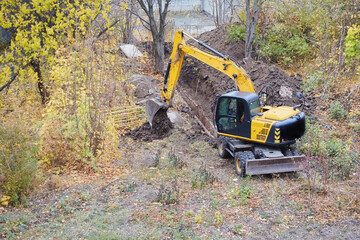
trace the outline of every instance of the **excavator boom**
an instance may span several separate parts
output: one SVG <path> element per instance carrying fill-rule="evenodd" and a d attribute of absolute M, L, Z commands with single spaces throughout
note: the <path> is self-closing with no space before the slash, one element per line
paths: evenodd
<path fill-rule="evenodd" d="M 255 93 L 254 87 L 251 80 L 246 73 L 245 70 L 229 57 L 222 54 L 212 48 L 204 43 L 196 39 L 182 31 L 178 30 L 175 35 L 172 53 L 169 59 L 167 70 L 165 75 L 164 84 L 161 90 L 161 98 L 149 100 L 146 106 L 147 118 L 152 126 L 152 121 L 156 113 L 160 110 L 166 109 L 170 106 L 179 77 L 185 54 L 186 55 L 191 56 L 229 76 L 234 81 L 237 88 L 242 91 Z M 208 50 L 210 53 L 203 51 L 185 41 L 184 36 L 186 36 L 196 42 L 201 46 Z"/>

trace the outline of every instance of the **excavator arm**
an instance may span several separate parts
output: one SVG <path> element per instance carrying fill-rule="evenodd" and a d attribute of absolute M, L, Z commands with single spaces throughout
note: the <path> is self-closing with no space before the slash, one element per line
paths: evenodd
<path fill-rule="evenodd" d="M 169 59 L 169 62 L 164 81 L 164 85 L 161 91 L 161 98 L 165 101 L 167 105 L 170 105 L 179 77 L 183 61 L 185 55 L 191 56 L 216 69 L 225 74 L 235 81 L 238 90 L 255 93 L 254 87 L 250 79 L 243 68 L 238 65 L 227 56 L 220 53 L 202 42 L 179 30 L 178 30 L 175 35 L 172 54 Z M 184 35 L 190 38 L 214 54 L 212 54 L 205 52 L 190 44 L 185 42 Z"/>
<path fill-rule="evenodd" d="M 151 126 L 154 118 L 154 116 L 161 110 L 165 110 L 170 106 L 179 77 L 185 54 L 186 55 L 191 56 L 216 69 L 233 79 L 238 90 L 242 91 L 255 93 L 254 87 L 250 79 L 243 68 L 237 64 L 228 56 L 223 55 L 209 46 L 187 34 L 180 30 L 178 30 L 175 35 L 172 54 L 169 59 L 167 70 L 165 75 L 164 84 L 161 90 L 161 98 L 150 99 L 146 104 L 147 117 Z M 184 35 L 188 37 L 207 49 L 210 53 L 203 51 L 196 47 L 186 42 L 184 38 Z"/>

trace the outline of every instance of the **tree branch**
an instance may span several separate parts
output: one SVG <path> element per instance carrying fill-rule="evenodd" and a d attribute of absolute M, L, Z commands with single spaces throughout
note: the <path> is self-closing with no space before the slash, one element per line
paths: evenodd
<path fill-rule="evenodd" d="M 15 73 L 13 73 L 11 77 L 11 80 L 6 83 L 2 86 L 0 88 L 0 92 L 11 85 L 14 81 L 18 75 L 18 73 L 13 74 Z"/>
<path fill-rule="evenodd" d="M 150 28 L 143 24 L 145 23 L 150 26 L 150 23 L 141 17 L 140 15 L 133 11 L 128 9 L 127 11 L 131 12 L 133 14 L 138 17 L 141 21 L 144 27 L 149 31 L 150 31 Z"/>
<path fill-rule="evenodd" d="M 108 29 L 116 25 L 119 21 L 119 19 L 117 19 L 108 27 L 107 27 L 100 32 L 97 36 L 98 39 L 101 35 L 103 35 L 106 31 L 110 30 Z"/>

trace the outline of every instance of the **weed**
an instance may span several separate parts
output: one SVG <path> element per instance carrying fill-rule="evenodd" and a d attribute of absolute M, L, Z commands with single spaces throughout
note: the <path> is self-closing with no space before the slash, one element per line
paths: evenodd
<path fill-rule="evenodd" d="M 327 143 L 326 147 L 328 156 L 332 157 L 336 157 L 336 156 L 340 155 L 340 154 L 342 150 L 343 146 L 342 140 L 338 139 L 334 139 L 332 138 L 328 140 Z"/>
<path fill-rule="evenodd" d="M 340 198 L 339 196 L 338 203 L 338 208 L 341 209 L 343 205 L 343 196 L 341 196 Z"/>
<path fill-rule="evenodd" d="M 246 34 L 245 27 L 244 25 L 240 25 L 234 24 L 226 29 L 228 34 L 228 39 L 229 37 L 230 42 L 236 42 L 245 41 L 245 38 Z"/>
<path fill-rule="evenodd" d="M 199 186 L 200 189 L 204 189 L 202 188 L 207 184 L 212 184 L 217 180 L 215 176 L 208 170 L 206 168 L 206 164 L 202 163 L 198 170 L 193 173 L 191 180 L 191 185 L 193 189 Z"/>
<path fill-rule="evenodd" d="M 267 212 L 260 212 L 259 214 L 262 218 L 267 219 L 269 219 L 271 215 Z"/>
<path fill-rule="evenodd" d="M 240 225 L 235 226 L 235 231 L 237 234 L 241 234 L 243 229 L 243 227 L 240 223 Z"/>
<path fill-rule="evenodd" d="M 247 204 L 247 200 L 251 198 L 252 190 L 248 185 L 248 182 L 250 177 L 248 176 L 249 177 L 245 178 L 241 185 L 239 189 L 232 189 L 229 193 L 228 195 L 231 200 L 231 206 L 234 206 L 240 203 L 241 205 L 245 205 Z"/>
<path fill-rule="evenodd" d="M 161 151 L 159 148 L 152 163 L 150 166 L 151 167 L 157 168 L 159 166 L 160 162 Z"/>
<path fill-rule="evenodd" d="M 302 84 L 302 90 L 303 88 L 304 92 L 309 92 L 313 90 L 322 83 L 323 76 L 323 72 L 319 71 L 314 71 L 316 72 L 313 72 L 309 75 L 305 77 L 304 82 L 303 86 Z"/>
<path fill-rule="evenodd" d="M 187 215 L 191 217 L 195 215 L 194 214 L 193 210 L 190 210 L 186 212 Z"/>
<path fill-rule="evenodd" d="M 224 219 L 223 218 L 223 217 L 218 210 L 216 213 L 215 211 L 214 221 L 213 221 L 216 226 L 218 226 L 222 224 Z"/>
<path fill-rule="evenodd" d="M 211 206 L 212 210 L 216 210 L 216 208 L 217 208 L 220 201 L 221 200 L 216 199 L 212 202 Z"/>
<path fill-rule="evenodd" d="M 168 154 L 168 160 L 171 167 L 181 169 L 187 165 L 179 156 L 177 156 L 174 149 L 171 149 Z"/>
<path fill-rule="evenodd" d="M 15 122 L 7 126 L 0 124 L 0 185 L 7 199 L 6 201 L 2 201 L 3 206 L 11 203 L 15 205 L 20 204 L 26 204 L 26 194 L 33 188 L 35 177 L 38 167 L 36 153 L 38 148 L 36 146 L 36 140 L 27 134 L 26 135 L 27 130 L 21 129 L 21 122 Z"/>
<path fill-rule="evenodd" d="M 203 222 L 205 214 L 205 208 L 206 207 L 202 206 L 200 211 L 199 213 L 195 215 L 195 221 L 197 224 L 201 224 Z"/>
<path fill-rule="evenodd" d="M 302 209 L 303 207 L 301 203 L 300 203 L 295 206 L 295 210 L 298 211 Z"/>
<path fill-rule="evenodd" d="M 316 124 L 311 124 L 307 123 L 307 131 L 300 144 L 298 147 L 301 152 L 305 153 L 306 157 L 306 163 L 304 167 L 304 172 L 308 179 L 308 183 L 311 184 L 310 188 L 314 190 L 317 189 L 316 181 L 321 180 L 325 183 L 332 177 L 347 178 L 358 157 L 358 153 L 354 149 L 351 138 L 345 142 L 343 140 L 332 137 L 319 137 L 325 134 L 320 131 L 320 126 Z M 330 133 L 331 136 L 334 136 L 334 133 Z"/>
<path fill-rule="evenodd" d="M 168 205 L 171 204 L 173 204 L 179 202 L 179 191 L 175 181 L 172 186 L 171 188 L 167 188 L 163 185 L 161 185 L 156 197 L 153 201 L 157 202 Z"/>
<path fill-rule="evenodd" d="M 189 227 L 188 225 L 187 227 L 182 218 L 181 220 L 178 225 L 178 226 L 172 229 L 171 230 L 172 235 L 172 239 L 194 239 L 195 236 L 193 236 Z M 196 237 L 195 239 L 197 239 Z"/>
<path fill-rule="evenodd" d="M 360 123 L 358 122 L 350 122 L 349 124 L 350 130 L 351 128 L 354 132 L 359 133 L 360 133 Z"/>
<path fill-rule="evenodd" d="M 4 235 L 8 239 L 15 239 L 15 236 L 20 232 L 26 231 L 30 222 L 29 219 L 21 217 L 16 219 L 11 219 L 3 217 L 2 220 L 0 217 L 0 223 L 4 221 L 4 225 L 1 229 L 0 227 L 0 236 Z"/>
<path fill-rule="evenodd" d="M 348 112 L 339 101 L 334 101 L 336 102 L 331 103 L 330 108 L 330 114 L 331 118 L 339 120 L 345 119 L 348 115 Z"/>

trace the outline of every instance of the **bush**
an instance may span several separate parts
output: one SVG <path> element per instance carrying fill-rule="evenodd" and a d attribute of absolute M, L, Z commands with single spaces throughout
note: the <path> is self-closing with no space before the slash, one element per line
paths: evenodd
<path fill-rule="evenodd" d="M 299 145 L 298 148 L 301 152 L 306 154 L 308 161 L 308 165 L 312 170 L 312 171 L 320 174 L 322 180 L 326 182 L 330 177 L 343 179 L 349 177 L 354 166 L 358 158 L 358 153 L 353 148 L 351 139 L 345 142 L 341 139 L 324 137 L 325 133 L 320 132 L 320 126 L 316 124 L 311 124 L 307 123 L 307 130 L 305 135 Z M 310 168 L 305 170 L 309 172 Z"/>
<path fill-rule="evenodd" d="M 346 109 L 344 109 L 343 105 L 338 101 L 334 101 L 336 102 L 331 103 L 330 108 L 330 112 L 331 118 L 339 120 L 345 119 L 348 115 L 348 113 Z"/>
<path fill-rule="evenodd" d="M 231 206 L 234 206 L 238 204 L 245 205 L 247 204 L 248 200 L 249 199 L 250 199 L 252 194 L 252 190 L 248 183 L 249 183 L 249 181 L 250 177 L 248 177 L 244 179 L 240 187 L 236 189 L 232 189 L 228 194 L 228 195 L 231 200 Z"/>
<path fill-rule="evenodd" d="M 187 165 L 186 162 L 183 161 L 180 157 L 176 155 L 175 150 L 171 148 L 168 154 L 168 160 L 171 167 L 179 169 L 182 169 Z"/>
<path fill-rule="evenodd" d="M 49 116 L 42 125 L 41 132 L 41 146 L 40 150 L 41 156 L 41 163 L 46 167 L 52 168 L 55 167 L 76 166 L 77 168 L 82 169 L 89 167 L 96 169 L 95 160 L 95 152 L 92 151 L 91 144 L 92 139 L 90 138 L 91 129 L 86 122 L 87 119 L 78 118 L 76 122 L 76 118 L 70 118 L 59 115 L 57 116 Z"/>
<path fill-rule="evenodd" d="M 202 190 L 204 186 L 208 184 L 213 184 L 217 179 L 210 171 L 206 169 L 206 165 L 202 162 L 202 163 L 198 170 L 193 173 L 191 180 L 191 184 L 193 189 L 197 187 L 198 187 Z"/>
<path fill-rule="evenodd" d="M 2 199 L 2 204 L 5 205 L 11 203 L 15 205 L 26 203 L 26 195 L 33 187 L 36 173 L 38 168 L 36 155 L 37 151 L 36 140 L 29 135 L 25 133 L 26 131 L 20 128 L 21 123 L 16 123 L 8 126 L 0 125 L 0 186 L 5 195 Z"/>
<path fill-rule="evenodd" d="M 156 197 L 154 200 L 154 202 L 158 202 L 166 205 L 173 204 L 179 202 L 179 190 L 175 181 L 171 187 L 166 187 L 163 185 L 161 185 Z"/>
<path fill-rule="evenodd" d="M 235 24 L 227 28 L 228 37 L 229 41 L 235 43 L 233 42 L 245 41 L 246 34 L 246 30 L 244 25 L 241 25 Z"/>
<path fill-rule="evenodd" d="M 275 62 L 280 62 L 285 65 L 287 65 L 311 57 L 311 47 L 306 40 L 305 36 L 295 28 L 273 27 L 265 32 L 262 37 L 262 40 L 258 42 L 260 46 L 259 55 L 270 61 Z"/>
<path fill-rule="evenodd" d="M 323 72 L 319 71 L 316 71 L 311 73 L 307 76 L 306 76 L 303 82 L 302 88 L 305 92 L 309 92 L 313 90 L 322 83 L 323 76 Z"/>

